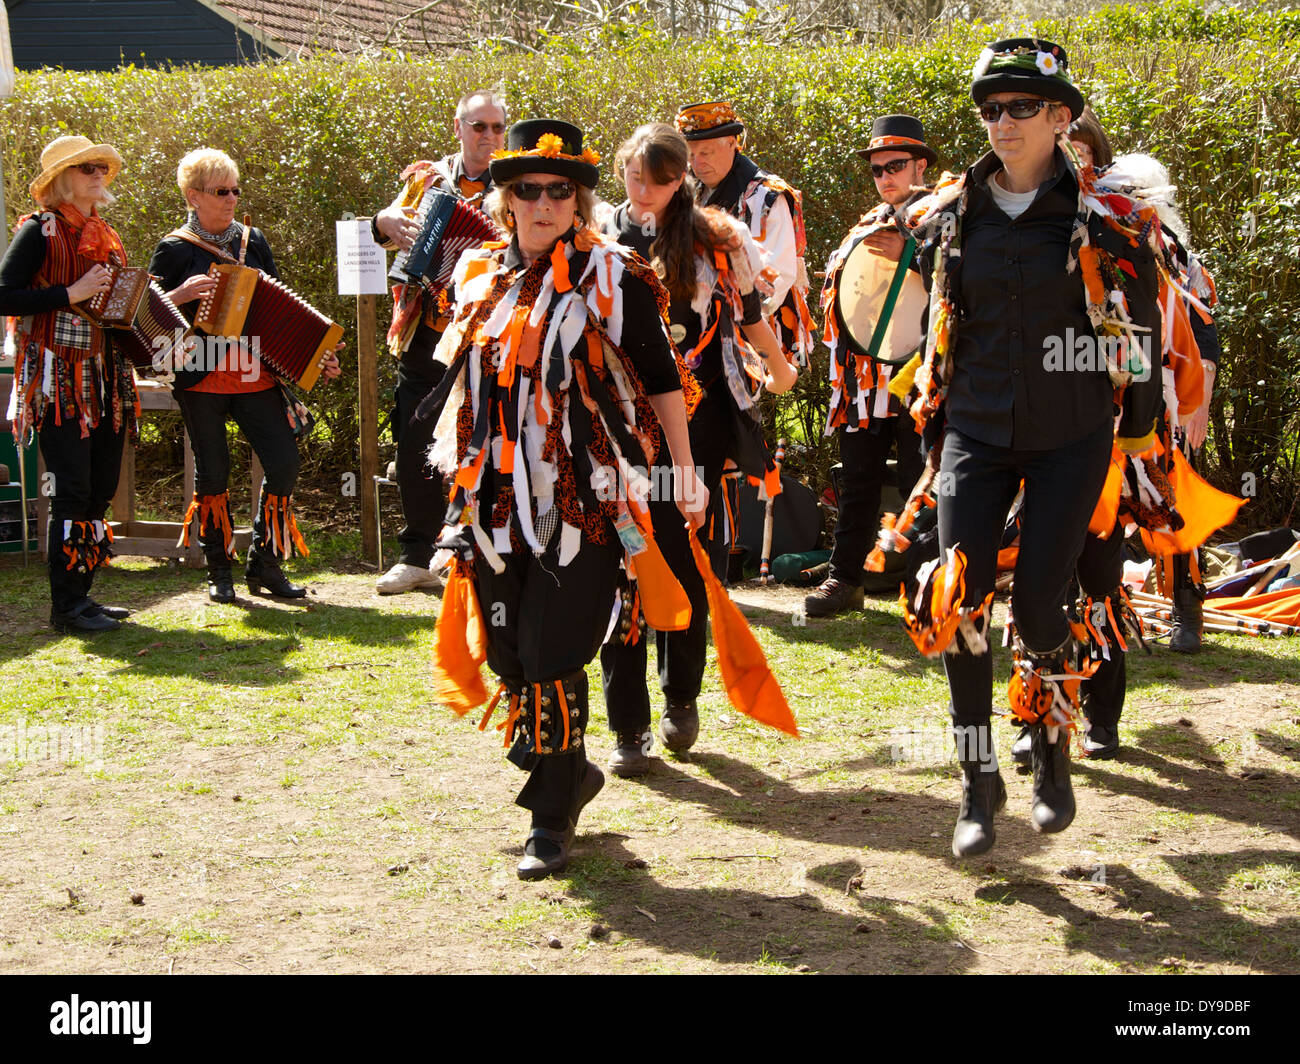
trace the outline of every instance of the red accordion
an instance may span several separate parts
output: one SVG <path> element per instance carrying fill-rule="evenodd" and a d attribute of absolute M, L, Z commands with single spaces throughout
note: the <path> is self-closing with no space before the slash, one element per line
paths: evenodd
<path fill-rule="evenodd" d="M 210 335 L 246 339 L 268 370 L 281 379 L 309 391 L 316 383 L 325 360 L 343 336 L 342 327 L 320 313 L 280 282 L 253 268 L 235 264 L 213 263 L 207 272 L 218 283 L 201 301 L 194 319 L 194 328 Z"/>

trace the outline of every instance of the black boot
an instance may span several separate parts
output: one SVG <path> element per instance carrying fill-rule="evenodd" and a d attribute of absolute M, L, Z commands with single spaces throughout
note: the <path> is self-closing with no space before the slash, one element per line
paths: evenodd
<path fill-rule="evenodd" d="M 222 553 L 218 555 L 209 555 L 207 568 L 209 581 L 208 594 L 210 601 L 221 604 L 230 604 L 236 600 L 231 564 L 227 557 Z"/>
<path fill-rule="evenodd" d="M 864 591 L 862 586 L 848 583 L 834 578 L 829 578 L 804 599 L 805 616 L 814 617 L 831 616 L 845 611 L 862 609 L 864 602 Z"/>
<path fill-rule="evenodd" d="M 89 596 L 94 570 L 101 560 L 102 544 L 96 537 L 95 522 L 50 518 L 47 542 L 47 559 L 51 597 L 50 625 L 60 632 L 91 633 L 114 630 L 121 627 L 120 621 L 104 614 Z"/>
<path fill-rule="evenodd" d="M 685 753 L 693 746 L 698 736 L 699 728 L 699 718 L 695 700 L 680 702 L 668 698 L 661 720 L 661 736 L 667 748 L 676 753 Z"/>
<path fill-rule="evenodd" d="M 962 769 L 962 800 L 952 839 L 952 853 L 957 858 L 979 855 L 991 849 L 996 839 L 994 816 L 1006 806 L 1007 794 L 997 763 L 987 725 L 954 728 L 954 736 Z"/>
<path fill-rule="evenodd" d="M 308 594 L 305 587 L 292 584 L 283 573 L 278 560 L 271 554 L 254 546 L 249 551 L 245 573 L 248 588 L 251 594 L 260 594 L 263 588 L 272 596 L 292 599 L 303 598 Z"/>
<path fill-rule="evenodd" d="M 1031 726 L 1031 752 L 1033 773 L 1032 818 L 1034 829 L 1043 833 L 1057 833 L 1068 827 L 1075 817 L 1076 807 L 1070 779 L 1069 730 L 1064 727 L 1057 727 L 1057 738 L 1055 743 L 1048 741 L 1048 725 L 1039 723 Z"/>
<path fill-rule="evenodd" d="M 1190 586 L 1176 589 L 1174 593 L 1172 611 L 1172 625 L 1169 644 L 1171 650 L 1182 653 L 1194 654 L 1200 652 L 1202 644 L 1202 628 L 1203 624 L 1202 595 L 1196 587 Z"/>

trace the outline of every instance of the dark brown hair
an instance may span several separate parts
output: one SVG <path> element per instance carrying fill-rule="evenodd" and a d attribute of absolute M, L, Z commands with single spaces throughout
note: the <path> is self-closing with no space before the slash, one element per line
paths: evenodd
<path fill-rule="evenodd" d="M 722 212 L 695 206 L 691 179 L 683 180 L 658 222 L 661 227 L 650 245 L 652 264 L 673 299 L 692 300 L 696 290 L 695 247 L 698 242 L 707 250 L 735 250 L 739 245 L 730 221 Z M 689 159 L 689 148 L 686 140 L 676 129 L 664 122 L 639 126 L 616 153 L 616 169 L 621 179 L 629 162 L 640 159 L 645 179 L 659 185 L 668 184 L 685 175 Z"/>
<path fill-rule="evenodd" d="M 1080 117 L 1069 126 L 1066 136 L 1072 141 L 1080 141 L 1088 145 L 1092 152 L 1094 169 L 1099 171 L 1113 162 L 1114 156 L 1108 138 L 1097 117 L 1090 106 L 1085 105 Z"/>

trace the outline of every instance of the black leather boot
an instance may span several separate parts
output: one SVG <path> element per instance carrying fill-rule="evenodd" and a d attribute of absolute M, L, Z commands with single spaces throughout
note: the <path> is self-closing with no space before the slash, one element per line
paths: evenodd
<path fill-rule="evenodd" d="M 1048 742 L 1048 726 L 1042 723 L 1031 726 L 1031 751 L 1033 775 L 1032 808 L 1031 814 L 1034 829 L 1043 833 L 1057 833 L 1068 827 L 1075 817 L 1076 807 L 1070 779 L 1069 730 L 1064 727 L 1057 727 L 1056 743 Z"/>
<path fill-rule="evenodd" d="M 619 778 L 634 778 L 646 775 L 651 767 L 648 752 L 652 740 L 650 731 L 640 732 L 616 732 L 616 747 L 609 761 L 609 769 Z"/>
<path fill-rule="evenodd" d="M 699 718 L 695 700 L 680 702 L 668 699 L 661 720 L 661 736 L 667 748 L 676 753 L 685 753 L 693 746 L 698 737 L 699 729 Z"/>
<path fill-rule="evenodd" d="M 845 611 L 862 609 L 864 602 L 864 591 L 862 586 L 847 583 L 834 578 L 829 578 L 804 599 L 805 616 L 814 617 L 831 616 Z"/>
<path fill-rule="evenodd" d="M 205 546 L 205 557 L 209 582 L 208 597 L 214 603 L 225 604 L 234 603 L 235 597 L 231 561 L 222 546 L 211 547 Z"/>
<path fill-rule="evenodd" d="M 952 844 L 953 855 L 959 858 L 979 855 L 991 849 L 996 839 L 994 816 L 1006 806 L 1007 792 L 998 767 L 988 725 L 953 728 L 962 772 L 962 796 L 958 819 L 954 829 Z"/>
<path fill-rule="evenodd" d="M 271 596 L 293 599 L 302 598 L 307 595 L 307 588 L 292 584 L 283 573 L 278 560 L 274 556 L 255 547 L 250 547 L 245 572 L 249 593 L 260 594 L 264 588 Z"/>
<path fill-rule="evenodd" d="M 1199 653 L 1202 646 L 1203 615 L 1201 594 L 1197 588 L 1191 586 L 1175 589 L 1172 607 L 1172 624 L 1169 645 L 1170 649 L 1176 652 L 1192 654 Z"/>

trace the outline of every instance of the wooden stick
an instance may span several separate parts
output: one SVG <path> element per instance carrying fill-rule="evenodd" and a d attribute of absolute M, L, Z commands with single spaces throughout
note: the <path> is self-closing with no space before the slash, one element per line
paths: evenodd
<path fill-rule="evenodd" d="M 1287 551 L 1277 557 L 1259 579 L 1244 593 L 1243 598 L 1251 598 L 1258 594 L 1279 573 L 1288 566 L 1290 560 L 1300 554 L 1300 540 L 1297 540 Z"/>

